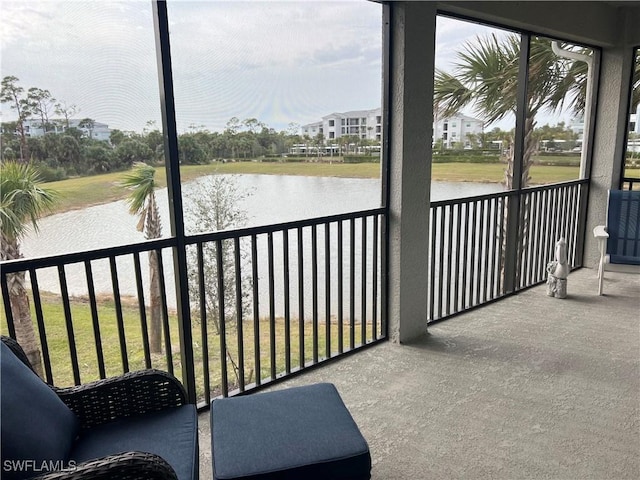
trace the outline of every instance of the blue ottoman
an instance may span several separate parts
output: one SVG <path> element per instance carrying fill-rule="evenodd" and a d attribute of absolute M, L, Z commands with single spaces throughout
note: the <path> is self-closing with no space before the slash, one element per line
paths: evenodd
<path fill-rule="evenodd" d="M 214 400 L 211 407 L 211 427 L 214 480 L 249 479 L 255 480 L 278 479 L 335 479 L 370 479 L 371 460 L 368 446 L 333 384 L 323 383 L 260 394 Z"/>

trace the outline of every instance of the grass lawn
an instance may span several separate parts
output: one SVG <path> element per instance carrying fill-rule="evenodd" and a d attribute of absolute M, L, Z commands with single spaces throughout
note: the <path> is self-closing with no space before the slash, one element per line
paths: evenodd
<path fill-rule="evenodd" d="M 206 165 L 190 165 L 181 167 L 181 178 L 184 183 L 200 176 L 218 173 L 241 174 L 294 175 L 360 178 L 380 178 L 380 163 L 358 163 L 354 164 L 332 163 L 301 163 L 295 162 L 287 163 L 265 162 L 231 162 Z M 116 172 L 95 176 L 75 178 L 47 183 L 47 187 L 59 192 L 60 200 L 52 213 L 58 213 L 113 201 L 125 198 L 128 192 L 117 185 L 127 172 Z M 434 181 L 452 181 L 487 182 L 500 183 L 504 177 L 504 164 L 439 163 L 432 166 L 432 177 Z M 547 184 L 575 179 L 578 175 L 578 167 L 566 166 L 544 166 L 536 165 L 531 168 L 532 184 Z M 164 167 L 158 167 L 155 174 L 159 187 L 167 186 Z"/>
<path fill-rule="evenodd" d="M 69 386 L 74 384 L 65 319 L 60 296 L 49 293 L 41 293 L 43 313 L 54 382 L 56 386 Z M 81 382 L 86 383 L 100 378 L 90 307 L 86 300 L 76 298 L 71 301 L 71 311 Z M 123 368 L 114 302 L 107 297 L 98 302 L 99 326 L 106 373 L 107 377 L 122 374 Z M 145 369 L 145 359 L 142 344 L 142 331 L 137 300 L 132 298 L 123 298 L 123 317 L 129 367 L 130 371 Z M 220 336 L 213 331 L 213 324 L 208 324 L 208 348 L 209 376 L 212 396 L 217 396 L 221 391 L 221 371 Z M 255 370 L 254 325 L 253 320 L 243 322 L 245 384 L 255 383 Z M 193 336 L 197 392 L 199 398 L 204 398 L 204 364 L 201 325 L 198 320 L 193 320 Z M 267 318 L 258 323 L 260 342 L 260 374 L 262 379 L 269 379 L 271 374 L 270 343 L 271 325 Z M 228 325 L 226 339 L 229 355 L 227 362 L 229 390 L 238 388 L 233 362 L 239 364 L 237 329 Z M 279 317 L 274 323 L 276 340 L 275 347 L 277 376 L 285 371 L 285 320 Z M 182 375 L 176 314 L 170 314 L 169 320 L 174 372 L 179 379 Z M 291 369 L 299 368 L 299 322 L 292 319 L 290 339 Z M 304 327 L 305 362 L 311 361 L 313 357 L 313 326 L 311 322 L 305 322 Z M 325 322 L 318 325 L 318 353 L 320 359 L 325 356 L 326 341 Z M 162 353 L 151 355 L 152 367 L 168 371 L 163 345 Z M 333 356 L 338 350 L 338 324 L 330 323 L 331 352 Z M 345 321 L 343 331 L 345 352 L 349 345 L 350 325 Z M 356 324 L 354 329 L 355 345 L 361 340 L 361 324 Z M 372 338 L 371 325 L 366 326 L 368 340 Z M 6 334 L 6 327 L 3 323 L 0 333 Z"/>

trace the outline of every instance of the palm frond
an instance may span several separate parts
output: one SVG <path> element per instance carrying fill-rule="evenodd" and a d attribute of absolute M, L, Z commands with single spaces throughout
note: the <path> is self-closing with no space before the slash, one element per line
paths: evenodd
<path fill-rule="evenodd" d="M 434 101 L 438 114 L 448 117 L 455 114 L 470 103 L 473 99 L 473 92 L 458 79 L 446 72 L 440 70 L 436 70 L 434 84 Z"/>
<path fill-rule="evenodd" d="M 56 191 L 40 186 L 41 180 L 38 172 L 32 165 L 13 162 L 3 162 L 0 168 L 0 229 L 6 238 L 12 240 L 17 240 L 24 235 L 29 224 L 37 231 L 39 217 L 51 211 L 59 196 Z"/>
<path fill-rule="evenodd" d="M 130 172 L 124 177 L 120 183 L 121 187 L 131 190 L 127 200 L 129 207 L 129 212 L 133 215 L 138 215 L 143 213 L 149 197 L 154 191 L 156 186 L 154 177 L 155 173 L 155 168 L 142 162 L 136 162 Z"/>

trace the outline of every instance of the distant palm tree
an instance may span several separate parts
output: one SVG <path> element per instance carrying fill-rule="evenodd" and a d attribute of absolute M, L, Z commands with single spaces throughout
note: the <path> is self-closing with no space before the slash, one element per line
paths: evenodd
<path fill-rule="evenodd" d="M 515 114 L 517 107 L 517 90 L 520 50 L 520 37 L 512 33 L 502 39 L 493 34 L 484 38 L 479 37 L 465 44 L 462 51 L 457 54 L 458 60 L 453 73 L 436 70 L 434 92 L 435 109 L 442 118 L 453 115 L 468 106 L 473 106 L 487 124 L 503 119 L 509 114 Z M 535 145 L 533 134 L 536 115 L 543 110 L 556 111 L 567 106 L 578 116 L 584 113 L 586 101 L 587 67 L 585 62 L 571 60 L 559 57 L 552 51 L 551 40 L 532 36 L 530 47 L 527 106 L 524 129 L 525 135 L 522 168 L 522 186 L 527 186 Z M 505 186 L 510 190 L 513 185 L 513 151 L 511 138 L 507 160 L 508 166 L 505 177 Z"/>
<path fill-rule="evenodd" d="M 20 242 L 30 225 L 37 231 L 39 218 L 45 213 L 49 211 L 56 201 L 57 195 L 54 191 L 41 187 L 38 173 L 32 165 L 12 162 L 3 162 L 0 167 L 0 261 L 21 259 Z M 37 373 L 42 376 L 41 352 L 36 337 L 25 284 L 25 271 L 7 275 L 10 302 L 17 339 Z"/>
<path fill-rule="evenodd" d="M 121 185 L 132 190 L 127 200 L 130 214 L 139 216 L 137 230 L 145 233 L 147 239 L 161 238 L 161 220 L 155 194 L 156 183 L 154 179 L 155 168 L 144 163 L 138 161 L 124 178 Z M 158 251 L 149 251 L 150 294 L 150 313 L 149 332 L 150 352 L 155 353 L 161 352 L 162 304 L 159 271 Z"/>

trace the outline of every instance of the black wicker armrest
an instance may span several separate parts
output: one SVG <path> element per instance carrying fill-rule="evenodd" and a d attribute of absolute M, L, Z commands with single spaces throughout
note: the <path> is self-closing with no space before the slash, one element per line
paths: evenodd
<path fill-rule="evenodd" d="M 162 410 L 166 408 L 179 406 L 187 403 L 185 390 L 181 383 L 171 374 L 157 370 L 142 370 L 74 387 L 64 388 L 55 388 L 56 392 L 67 406 L 73 411 L 80 420 L 81 428 L 88 428 L 121 418 L 144 413 Z"/>
<path fill-rule="evenodd" d="M 48 473 L 37 477 L 32 480 L 110 480 L 114 479 L 123 480 L 177 480 L 177 475 L 170 465 L 162 458 L 154 454 L 141 452 L 127 452 L 81 463 L 76 465 L 72 463 L 65 465 L 64 470 Z"/>

